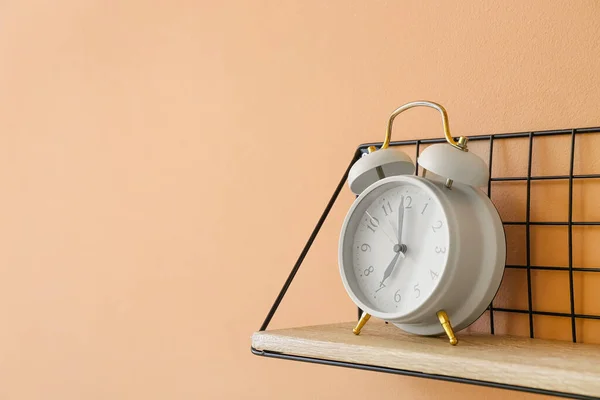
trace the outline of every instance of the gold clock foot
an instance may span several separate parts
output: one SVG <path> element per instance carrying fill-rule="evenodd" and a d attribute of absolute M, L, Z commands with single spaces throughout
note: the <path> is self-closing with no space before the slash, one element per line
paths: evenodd
<path fill-rule="evenodd" d="M 446 312 L 444 310 L 440 310 L 437 314 L 439 320 L 449 340 L 449 343 L 454 346 L 458 343 L 458 341 L 455 335 L 448 316 Z"/>
<path fill-rule="evenodd" d="M 355 335 L 359 335 L 361 331 L 364 326 L 368 321 L 370 319 L 371 315 L 365 312 L 364 311 L 358 323 L 354 329 L 353 328 L 353 332 Z"/>

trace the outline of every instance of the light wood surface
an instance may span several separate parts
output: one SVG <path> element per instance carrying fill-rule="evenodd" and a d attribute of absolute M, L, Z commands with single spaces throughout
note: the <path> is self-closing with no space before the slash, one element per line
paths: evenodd
<path fill-rule="evenodd" d="M 404 333 L 394 326 L 376 323 L 367 324 L 359 337 L 351 333 L 355 322 L 277 330 L 253 333 L 252 346 L 257 349 L 288 354 L 393 368 L 500 383 L 585 395 L 600 396 L 600 346 L 594 345 L 506 336 L 499 336 L 480 334 L 458 334 L 458 346 L 450 346 L 445 338 L 418 337 Z"/>

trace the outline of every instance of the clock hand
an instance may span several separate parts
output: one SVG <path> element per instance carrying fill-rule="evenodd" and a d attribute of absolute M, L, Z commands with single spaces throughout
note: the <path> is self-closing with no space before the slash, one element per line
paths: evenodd
<path fill-rule="evenodd" d="M 394 245 L 397 244 L 387 232 L 381 226 L 381 230 L 385 235 Z M 372 220 L 374 220 L 379 221 L 379 220 L 375 218 L 367 211 L 366 212 L 367 216 Z"/>
<path fill-rule="evenodd" d="M 391 274 L 395 266 L 400 254 L 398 251 L 388 266 L 385 271 L 381 283 L 380 281 L 380 286 L 384 286 L 383 285 L 385 281 Z"/>
<path fill-rule="evenodd" d="M 402 239 L 403 224 L 405 207 L 404 209 L 404 197 L 405 196 L 401 195 L 401 198 L 398 211 L 398 215 L 397 236 L 397 241 L 400 246 L 402 243 L 401 239 Z"/>
<path fill-rule="evenodd" d="M 388 225 L 391 229 L 393 234 L 393 236 L 397 238 L 397 230 L 396 228 L 388 218 L 385 218 L 385 220 Z M 395 244 L 397 244 L 394 239 L 393 242 Z"/>
<path fill-rule="evenodd" d="M 398 261 L 399 258 L 405 259 L 405 255 L 403 251 L 402 250 L 402 246 L 401 246 L 397 244 L 394 247 L 394 252 L 395 250 L 396 254 L 384 272 L 384 274 L 381 282 L 380 283 L 380 287 L 382 287 L 385 281 L 392 273 Z"/>
<path fill-rule="evenodd" d="M 388 235 L 386 231 L 382 228 L 381 229 L 385 235 L 392 243 L 393 244 L 395 245 L 396 243 L 392 238 L 392 237 Z"/>

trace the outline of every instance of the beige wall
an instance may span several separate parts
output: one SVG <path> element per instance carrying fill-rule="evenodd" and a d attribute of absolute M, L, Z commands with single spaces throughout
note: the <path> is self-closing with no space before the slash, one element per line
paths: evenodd
<path fill-rule="evenodd" d="M 302 1 L 60 1 L 5 1 L 0 4 L 0 399 L 144 399 L 257 398 L 280 399 L 330 398 L 427 399 L 502 398 L 531 399 L 536 396 L 463 385 L 259 358 L 249 354 L 250 334 L 257 329 L 358 143 L 381 139 L 388 113 L 400 104 L 423 97 L 446 105 L 454 132 L 464 135 L 600 125 L 600 4 L 595 1 Z M 339 226 L 352 197 L 346 190 L 274 321 L 274 328 L 354 319 L 355 309 L 345 294 L 338 275 L 335 256 Z M 440 136 L 439 119 L 429 110 L 415 110 L 396 122 L 396 138 Z"/>

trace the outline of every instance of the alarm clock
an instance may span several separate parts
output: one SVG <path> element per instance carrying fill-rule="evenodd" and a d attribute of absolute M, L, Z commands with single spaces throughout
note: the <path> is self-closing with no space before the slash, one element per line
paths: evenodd
<path fill-rule="evenodd" d="M 345 289 L 355 304 L 364 311 L 354 331 L 357 336 L 371 315 L 386 321 L 407 332 L 420 335 L 438 335 L 446 333 L 451 344 L 455 345 L 457 340 L 454 332 L 470 325 L 487 309 L 498 289 L 503 276 L 506 256 L 505 232 L 499 215 L 491 200 L 478 188 L 487 185 L 489 178 L 488 168 L 480 158 L 468 151 L 467 138 L 462 137 L 456 142 L 450 134 L 446 110 L 439 104 L 427 101 L 417 101 L 405 105 L 394 111 L 389 119 L 387 133 L 381 149 L 369 147 L 369 153 L 357 161 L 349 171 L 348 182 L 351 190 L 358 195 L 347 214 L 343 223 L 339 243 L 339 268 Z M 447 143 L 431 145 L 418 157 L 418 162 L 425 172 L 423 177 L 414 176 L 414 165 L 408 155 L 389 148 L 394 118 L 405 110 L 420 106 L 434 108 L 441 113 Z"/>

